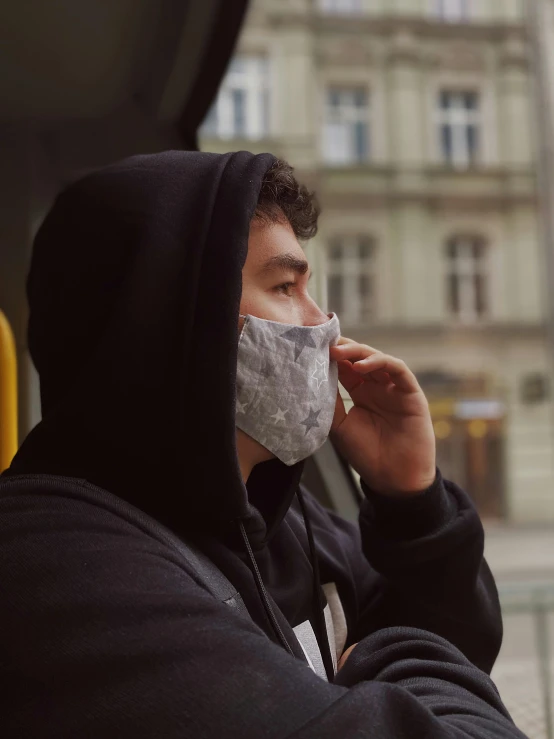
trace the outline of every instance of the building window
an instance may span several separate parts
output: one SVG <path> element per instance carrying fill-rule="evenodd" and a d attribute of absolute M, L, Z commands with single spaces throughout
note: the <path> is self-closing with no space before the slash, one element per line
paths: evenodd
<path fill-rule="evenodd" d="M 268 60 L 261 56 L 240 56 L 234 58 L 220 88 L 218 96 L 205 121 L 201 131 L 204 135 L 227 139 L 233 138 L 260 139 L 269 135 L 269 103 L 270 97 Z"/>
<path fill-rule="evenodd" d="M 323 137 L 323 155 L 326 163 L 337 166 L 362 163 L 369 160 L 369 98 L 367 90 L 362 87 L 331 87 L 326 90 L 325 113 L 325 119 Z"/>
<path fill-rule="evenodd" d="M 362 12 L 362 0 L 319 0 L 319 6 L 322 12 L 330 14 L 358 14 Z"/>
<path fill-rule="evenodd" d="M 434 14 L 441 19 L 448 22 L 459 22 L 469 20 L 469 0 L 434 0 Z"/>
<path fill-rule="evenodd" d="M 481 117 L 479 93 L 472 91 L 455 91 L 443 90 L 439 93 L 437 113 L 437 118 L 440 141 L 440 148 L 443 161 L 456 167 L 465 168 L 472 166 L 478 161 L 480 145 Z"/>
<path fill-rule="evenodd" d="M 453 238 L 448 241 L 446 250 L 447 268 L 447 288 L 448 310 L 450 315 L 466 323 L 474 322 L 486 316 L 489 312 L 488 294 L 489 282 L 488 248 L 484 240 L 478 237 L 458 237 Z"/>
<path fill-rule="evenodd" d="M 374 241 L 366 235 L 355 235 L 334 240 L 330 243 L 327 254 L 327 270 L 328 310 L 336 312 L 344 325 L 358 325 L 375 317 L 376 250 Z"/>

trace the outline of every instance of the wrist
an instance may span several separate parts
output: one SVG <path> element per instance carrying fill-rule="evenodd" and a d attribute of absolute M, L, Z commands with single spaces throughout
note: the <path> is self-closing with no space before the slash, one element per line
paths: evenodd
<path fill-rule="evenodd" d="M 398 499 L 411 499 L 422 495 L 431 488 L 437 481 L 438 471 L 435 467 L 432 472 L 424 476 L 420 476 L 412 481 L 403 481 L 397 484 L 377 483 L 371 484 L 362 474 L 361 478 L 364 488 L 374 494 L 385 498 Z"/>
<path fill-rule="evenodd" d="M 386 496 L 379 493 L 370 488 L 362 481 L 362 487 L 366 500 L 363 506 L 364 516 L 368 522 L 372 521 L 380 536 L 397 540 L 409 540 L 427 535 L 431 532 L 439 529 L 454 513 L 455 506 L 451 500 L 445 488 L 443 480 L 439 470 L 437 470 L 435 479 L 431 485 L 417 495 L 397 497 Z"/>

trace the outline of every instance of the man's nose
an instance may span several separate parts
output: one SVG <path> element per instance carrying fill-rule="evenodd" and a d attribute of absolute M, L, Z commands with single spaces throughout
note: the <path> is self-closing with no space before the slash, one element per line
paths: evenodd
<path fill-rule="evenodd" d="M 310 297 L 309 304 L 305 312 L 304 319 L 304 326 L 313 326 L 323 324 L 329 320 L 328 316 L 324 313 L 314 300 Z"/>

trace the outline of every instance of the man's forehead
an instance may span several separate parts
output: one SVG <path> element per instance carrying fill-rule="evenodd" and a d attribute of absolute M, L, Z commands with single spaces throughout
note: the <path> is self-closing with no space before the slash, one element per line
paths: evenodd
<path fill-rule="evenodd" d="M 289 224 L 282 224 L 253 224 L 248 244 L 247 267 L 252 272 L 265 274 L 279 270 L 292 270 L 300 274 L 305 274 L 309 268 L 305 255 L 294 234 Z"/>

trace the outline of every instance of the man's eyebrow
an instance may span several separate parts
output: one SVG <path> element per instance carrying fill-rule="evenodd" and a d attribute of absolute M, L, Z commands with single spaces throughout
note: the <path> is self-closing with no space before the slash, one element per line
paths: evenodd
<path fill-rule="evenodd" d="M 300 275 L 305 275 L 309 270 L 309 266 L 308 262 L 299 258 L 292 254 L 282 254 L 271 258 L 262 267 L 259 272 L 260 275 L 265 275 L 272 272 L 280 270 L 287 270 L 292 271 Z"/>

